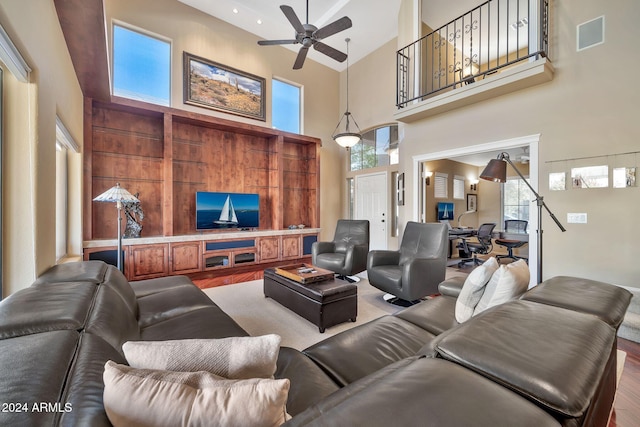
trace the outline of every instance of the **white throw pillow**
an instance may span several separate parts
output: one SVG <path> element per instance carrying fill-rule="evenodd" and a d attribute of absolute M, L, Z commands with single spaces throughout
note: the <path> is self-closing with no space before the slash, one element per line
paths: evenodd
<path fill-rule="evenodd" d="M 456 301 L 455 310 L 455 318 L 459 323 L 463 323 L 471 318 L 477 305 L 485 291 L 485 287 L 494 273 L 500 267 L 497 261 L 493 256 L 478 267 L 473 270 L 467 277 Z"/>
<path fill-rule="evenodd" d="M 234 337 L 218 339 L 196 339 L 157 341 L 131 341 L 124 343 L 123 350 L 129 365 L 135 368 L 187 372 L 206 371 L 228 379 L 269 378 L 273 378 L 276 368 L 281 339 L 279 335 L 272 334 L 256 337 Z"/>
<path fill-rule="evenodd" d="M 491 307 L 498 305 L 516 298 L 523 294 L 527 290 L 530 278 L 530 272 L 527 264 L 523 259 L 506 265 L 501 265 L 491 278 L 487 284 L 484 292 L 474 311 L 473 316 Z"/>
<path fill-rule="evenodd" d="M 270 379 L 226 380 L 207 372 L 179 372 L 137 369 L 107 361 L 103 377 L 105 385 L 104 392 L 104 405 L 108 418 L 115 427 L 152 426 L 156 427 L 197 426 L 246 426 L 257 427 L 278 426 L 291 418 L 286 412 L 286 403 L 290 386 L 289 379 L 274 380 Z"/>

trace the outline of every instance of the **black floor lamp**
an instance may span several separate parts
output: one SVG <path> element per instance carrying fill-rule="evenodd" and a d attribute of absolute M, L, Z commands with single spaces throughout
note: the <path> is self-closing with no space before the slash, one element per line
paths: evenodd
<path fill-rule="evenodd" d="M 542 252 L 543 242 L 542 236 L 543 232 L 542 227 L 542 208 L 544 207 L 550 216 L 563 233 L 566 230 L 544 202 L 543 197 L 538 194 L 533 188 L 522 174 L 511 161 L 508 153 L 502 151 L 497 158 L 490 161 L 481 174 L 480 178 L 485 180 L 502 183 L 506 182 L 506 167 L 508 163 L 534 194 L 538 209 L 538 221 L 537 234 L 538 232 L 537 261 L 537 283 L 541 283 L 542 279 Z"/>
<path fill-rule="evenodd" d="M 121 218 L 122 202 L 138 202 L 139 200 L 125 189 L 120 187 L 119 182 L 116 185 L 93 199 L 93 201 L 104 202 L 115 202 L 118 214 L 117 225 L 117 237 L 118 241 L 117 258 L 117 268 L 121 271 L 123 271 L 122 264 L 122 243 Z"/>

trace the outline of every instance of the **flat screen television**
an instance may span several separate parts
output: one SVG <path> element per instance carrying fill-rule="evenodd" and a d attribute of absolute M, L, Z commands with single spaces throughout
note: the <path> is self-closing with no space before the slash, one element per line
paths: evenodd
<path fill-rule="evenodd" d="M 206 192 L 196 192 L 196 229 L 199 230 L 236 228 L 237 229 L 251 229 L 259 227 L 259 195 L 250 193 Z"/>

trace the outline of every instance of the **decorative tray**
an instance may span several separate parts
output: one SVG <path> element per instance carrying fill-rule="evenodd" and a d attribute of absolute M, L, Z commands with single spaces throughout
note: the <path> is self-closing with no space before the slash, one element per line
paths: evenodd
<path fill-rule="evenodd" d="M 297 264 L 275 268 L 275 273 L 282 276 L 303 284 L 313 283 L 333 279 L 334 277 L 334 272 L 311 265 L 312 264 L 300 263 L 302 264 Z"/>

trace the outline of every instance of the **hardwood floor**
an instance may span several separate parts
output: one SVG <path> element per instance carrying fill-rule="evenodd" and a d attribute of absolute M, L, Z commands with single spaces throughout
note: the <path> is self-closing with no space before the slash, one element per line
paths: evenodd
<path fill-rule="evenodd" d="M 624 339 L 618 338 L 618 349 L 627 352 L 623 373 L 620 381 L 612 415 L 608 427 L 637 427 L 640 423 L 640 344 Z"/>

